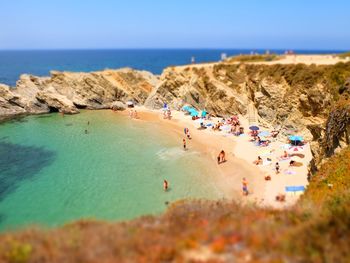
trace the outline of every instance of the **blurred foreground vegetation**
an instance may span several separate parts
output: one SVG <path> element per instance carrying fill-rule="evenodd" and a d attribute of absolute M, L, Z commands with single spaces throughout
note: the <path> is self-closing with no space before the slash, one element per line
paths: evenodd
<path fill-rule="evenodd" d="M 312 179 L 310 186 L 297 204 L 288 210 L 261 209 L 252 205 L 243 207 L 233 202 L 218 201 L 214 202 L 195 200 L 178 202 L 172 205 L 166 213 L 159 217 L 146 216 L 129 222 L 114 223 L 108 222 L 80 221 L 55 229 L 46 230 L 33 228 L 11 233 L 5 233 L 0 236 L 0 262 L 146 262 L 341 262 L 350 262 L 350 148 L 346 148 L 339 154 L 331 158 Z"/>

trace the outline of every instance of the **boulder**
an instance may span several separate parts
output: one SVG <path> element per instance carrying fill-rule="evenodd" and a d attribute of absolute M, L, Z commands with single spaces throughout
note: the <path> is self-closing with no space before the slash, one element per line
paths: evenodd
<path fill-rule="evenodd" d="M 111 109 L 117 111 L 122 111 L 126 109 L 127 107 L 127 106 L 124 102 L 120 101 L 116 101 L 111 104 Z"/>

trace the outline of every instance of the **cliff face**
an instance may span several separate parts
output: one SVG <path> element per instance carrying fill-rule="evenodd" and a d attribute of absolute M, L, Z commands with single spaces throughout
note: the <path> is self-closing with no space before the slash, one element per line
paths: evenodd
<path fill-rule="evenodd" d="M 0 118 L 4 118 L 22 114 L 32 114 L 45 113 L 55 111 L 72 114 L 78 113 L 81 108 L 94 109 L 110 108 L 113 101 L 125 101 L 130 99 L 142 104 L 156 85 L 158 81 L 157 77 L 147 72 L 131 70 L 132 69 L 122 69 L 118 70 L 107 70 L 99 72 L 85 73 L 51 72 L 51 77 L 37 77 L 29 75 L 22 75 L 15 88 L 11 88 L 5 85 L 0 85 Z"/>
<path fill-rule="evenodd" d="M 216 65 L 194 66 L 169 68 L 160 76 L 160 83 L 156 90 L 146 102 L 147 107 L 161 107 L 163 102 L 167 102 L 177 109 L 184 104 L 190 104 L 201 109 L 206 109 L 210 112 L 221 116 L 236 113 L 254 115 L 262 122 L 275 126 L 281 126 L 286 129 L 291 129 L 303 133 L 308 140 L 316 139 L 313 135 L 313 126 L 323 126 L 334 101 L 339 94 L 335 90 L 337 85 L 336 81 L 342 82 L 345 75 L 350 76 L 350 63 L 333 66 L 280 65 L 225 64 L 221 63 Z M 334 76 L 334 72 L 341 75 Z"/>
<path fill-rule="evenodd" d="M 289 64 L 285 65 L 239 64 L 222 63 L 173 67 L 165 69 L 161 76 L 157 77 L 147 72 L 136 71 L 131 69 L 107 70 L 98 72 L 84 73 L 52 72 L 50 77 L 37 77 L 23 74 L 14 89 L 0 84 L 0 118 L 24 114 L 33 114 L 57 111 L 68 113 L 77 113 L 81 108 L 94 109 L 109 108 L 114 105 L 116 101 L 124 102 L 131 99 L 150 108 L 161 108 L 164 102 L 168 103 L 173 109 L 179 109 L 187 103 L 200 109 L 205 109 L 216 116 L 226 116 L 237 113 L 244 115 L 252 122 L 257 122 L 269 128 L 277 127 L 286 133 L 296 132 L 303 135 L 305 139 L 311 142 L 317 164 L 325 156 L 329 156 L 338 148 L 348 144 L 349 123 L 348 111 L 350 88 L 350 62 L 321 66 L 298 64 Z"/>
<path fill-rule="evenodd" d="M 310 141 L 318 163 L 325 154 L 324 146 L 330 148 L 327 152 L 334 152 L 335 148 L 348 144 L 348 140 L 344 134 L 349 124 L 347 115 L 338 111 L 337 107 L 338 101 L 342 100 L 344 105 L 350 105 L 346 95 L 349 89 L 349 83 L 345 80 L 350 77 L 350 63 L 341 63 L 334 65 L 324 65 L 320 66 L 299 64 L 280 65 L 236 64 L 219 63 L 214 65 L 199 65 L 168 68 L 161 76 L 159 85 L 146 101 L 147 106 L 157 108 L 161 107 L 162 103 L 166 102 L 176 109 L 185 104 L 190 104 L 200 109 L 205 109 L 216 115 L 223 116 L 238 113 L 247 116 L 250 121 L 259 122 L 268 127 L 277 127 L 286 133 L 296 132 L 303 135 L 306 140 Z"/>

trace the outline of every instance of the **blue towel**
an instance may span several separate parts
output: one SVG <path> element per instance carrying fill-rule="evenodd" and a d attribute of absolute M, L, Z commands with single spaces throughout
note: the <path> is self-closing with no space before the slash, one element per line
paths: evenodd
<path fill-rule="evenodd" d="M 301 191 L 305 191 L 305 187 L 303 186 L 286 186 L 285 189 L 287 192 L 292 192 Z"/>

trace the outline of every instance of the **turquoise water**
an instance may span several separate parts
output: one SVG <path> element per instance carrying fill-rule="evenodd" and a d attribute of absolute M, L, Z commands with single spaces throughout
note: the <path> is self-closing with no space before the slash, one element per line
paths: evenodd
<path fill-rule="evenodd" d="M 222 194 L 214 185 L 214 172 L 205 163 L 206 159 L 200 153 L 193 151 L 183 151 L 181 142 L 176 135 L 166 129 L 159 129 L 159 124 L 155 123 L 131 120 L 127 117 L 108 111 L 85 111 L 77 115 L 63 117 L 57 114 L 30 116 L 18 121 L 12 121 L 0 125 L 0 230 L 11 229 L 34 224 L 49 226 L 60 225 L 76 219 L 87 218 L 114 220 L 124 220 L 147 214 L 158 214 L 166 209 L 166 203 L 185 198 L 221 198 Z M 163 178 L 170 182 L 170 192 L 163 192 Z M 84 134 L 86 128 L 89 134 Z"/>

